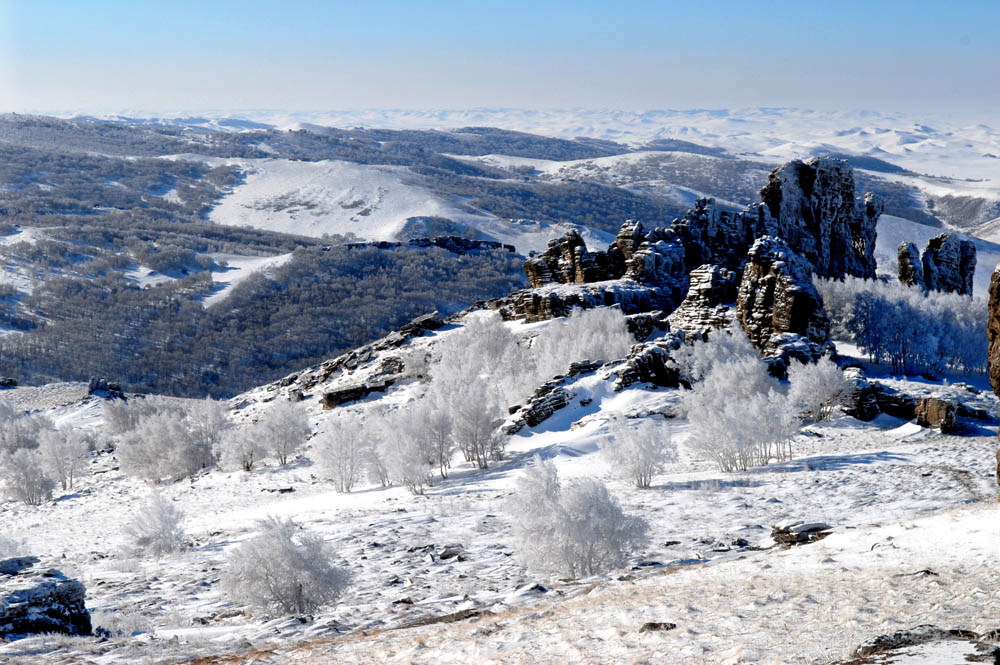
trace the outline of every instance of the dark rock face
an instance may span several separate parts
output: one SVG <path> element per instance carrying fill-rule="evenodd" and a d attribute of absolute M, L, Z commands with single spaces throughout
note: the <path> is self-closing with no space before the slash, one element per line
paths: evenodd
<path fill-rule="evenodd" d="M 995 394 L 1000 395 L 1000 270 L 994 270 L 989 289 L 987 329 L 988 349 L 988 367 L 990 384 Z"/>
<path fill-rule="evenodd" d="M 520 291 L 503 298 L 488 302 L 486 306 L 498 311 L 505 320 L 523 319 L 527 322 L 535 322 L 568 315 L 573 308 L 585 309 L 606 306 L 617 306 L 627 315 L 663 310 L 672 311 L 680 301 L 669 291 L 627 280 L 620 280 L 590 284 L 568 285 L 549 285 L 545 287 Z"/>
<path fill-rule="evenodd" d="M 917 286 L 921 288 L 926 288 L 924 279 L 923 266 L 920 257 L 919 250 L 914 243 L 904 242 L 899 245 L 897 252 L 898 272 L 898 278 L 901 283 L 907 286 Z"/>
<path fill-rule="evenodd" d="M 672 330 L 685 332 L 685 341 L 706 340 L 712 330 L 728 327 L 732 321 L 731 305 L 736 301 L 738 279 L 736 273 L 718 265 L 703 265 L 690 272 L 690 285 L 686 298 L 676 310 L 670 315 L 669 319 Z"/>
<path fill-rule="evenodd" d="M 657 386 L 677 388 L 680 384 L 680 371 L 672 357 L 672 352 L 677 350 L 682 344 L 680 336 L 669 333 L 661 339 L 634 346 L 626 360 L 625 366 L 620 370 L 613 389 L 617 392 L 633 384 L 641 382 L 650 383 Z"/>
<path fill-rule="evenodd" d="M 61 633 L 73 635 L 90 635 L 92 630 L 90 616 L 85 606 L 85 587 L 80 582 L 67 578 L 60 571 L 36 566 L 40 561 L 35 557 L 22 557 L 0 561 L 0 640 L 17 638 L 42 633 Z"/>
<path fill-rule="evenodd" d="M 976 264 L 976 248 L 973 242 L 960 239 L 956 236 L 945 233 L 930 239 L 921 256 L 924 280 L 926 289 L 969 295 L 973 294 L 973 281 Z"/>
<path fill-rule="evenodd" d="M 787 364 L 789 358 L 810 362 L 817 360 L 828 347 L 830 322 L 824 313 L 822 300 L 811 281 L 811 265 L 789 249 L 785 243 L 776 238 L 765 236 L 758 239 L 750 250 L 737 297 L 736 309 L 737 319 L 753 344 L 765 357 L 780 358 Z"/>
<path fill-rule="evenodd" d="M 814 158 L 804 162 L 797 160 L 784 165 L 770 174 L 768 183 L 761 191 L 762 204 L 758 208 L 759 222 L 763 232 L 782 239 L 791 249 L 811 263 L 815 272 L 823 277 L 841 277 L 848 274 L 872 280 L 875 276 L 876 262 L 874 256 L 877 220 L 885 207 L 874 195 L 865 195 L 863 206 L 856 203 L 853 173 L 846 161 L 826 158 Z"/>
<path fill-rule="evenodd" d="M 525 405 L 511 408 L 511 417 L 501 428 L 504 434 L 511 435 L 516 433 L 525 427 L 532 427 L 546 420 L 554 413 L 571 403 L 577 395 L 564 387 L 570 380 L 579 375 L 594 371 L 600 367 L 601 363 L 588 361 L 571 364 L 566 375 L 557 376 L 539 387 Z"/>
<path fill-rule="evenodd" d="M 918 424 L 924 427 L 940 429 L 942 433 L 956 432 L 957 416 L 956 405 L 946 400 L 930 397 L 922 397 L 916 399 L 915 410 L 915 416 Z"/>
<path fill-rule="evenodd" d="M 579 232 L 574 229 L 566 233 L 563 237 L 550 240 L 546 251 L 538 256 L 526 260 L 524 266 L 525 273 L 532 288 L 538 288 L 547 284 L 558 283 L 587 283 L 613 279 L 611 272 L 607 253 L 600 252 L 595 254 L 588 251 L 585 243 Z"/>
<path fill-rule="evenodd" d="M 850 383 L 852 387 L 849 393 L 844 396 L 843 408 L 847 414 L 865 422 L 873 420 L 880 412 L 877 397 L 877 388 L 865 378 L 862 372 L 857 368 L 846 368 L 843 375 Z"/>

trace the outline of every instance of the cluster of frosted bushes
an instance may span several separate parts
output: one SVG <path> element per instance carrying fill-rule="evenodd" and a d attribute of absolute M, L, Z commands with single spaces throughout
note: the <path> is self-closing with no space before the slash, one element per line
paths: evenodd
<path fill-rule="evenodd" d="M 50 499 L 55 488 L 70 489 L 94 446 L 94 439 L 90 432 L 72 428 L 56 429 L 53 422 L 42 416 L 30 415 L 20 412 L 8 403 L 0 402 L 0 475 L 5 495 L 10 499 L 23 502 L 30 505 L 38 505 Z"/>
<path fill-rule="evenodd" d="M 909 374 L 933 373 L 938 375 L 948 368 L 961 371 L 984 372 L 987 364 L 985 339 L 986 335 L 987 305 L 982 298 L 933 291 L 928 293 L 914 287 L 907 287 L 899 283 L 848 277 L 842 281 L 816 278 L 816 286 L 823 298 L 825 311 L 830 316 L 836 334 L 852 339 L 872 361 L 890 364 L 893 372 Z"/>

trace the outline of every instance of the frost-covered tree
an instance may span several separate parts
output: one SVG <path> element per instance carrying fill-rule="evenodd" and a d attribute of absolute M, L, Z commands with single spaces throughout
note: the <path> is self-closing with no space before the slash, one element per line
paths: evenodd
<path fill-rule="evenodd" d="M 159 493 L 152 495 L 138 511 L 134 517 L 124 528 L 129 550 L 135 553 L 158 557 L 181 550 L 184 545 L 185 534 L 182 524 L 184 517 L 183 511 Z"/>
<path fill-rule="evenodd" d="M 258 523 L 258 534 L 238 546 L 229 556 L 221 581 L 224 592 L 234 602 L 251 605 L 265 611 L 287 614 L 306 614 L 333 602 L 348 586 L 350 579 L 346 571 L 333 565 L 333 550 L 320 536 L 304 531 L 293 521 L 270 517 Z"/>
<path fill-rule="evenodd" d="M 758 355 L 744 331 L 738 325 L 734 324 L 727 328 L 713 331 L 706 340 L 697 340 L 692 344 L 686 344 L 672 354 L 679 368 L 683 377 L 692 382 L 702 380 L 712 368 L 730 361 L 746 358 L 757 358 Z"/>
<path fill-rule="evenodd" d="M 837 365 L 827 358 L 821 358 L 818 362 L 809 364 L 794 362 L 788 366 L 788 378 L 791 384 L 788 393 L 788 397 L 791 407 L 815 421 L 826 420 L 845 396 L 851 391 L 851 385 Z"/>
<path fill-rule="evenodd" d="M 618 503 L 603 484 L 592 478 L 575 479 L 563 487 L 553 464 L 536 456 L 534 462 L 517 478 L 515 492 L 508 501 L 506 511 L 513 525 L 515 552 L 533 569 L 558 573 L 573 578 L 589 576 L 621 566 L 629 553 L 643 546 L 647 540 L 648 526 L 643 519 L 625 515 Z"/>
<path fill-rule="evenodd" d="M 390 478 L 409 489 L 413 494 L 423 494 L 425 487 L 432 484 L 434 468 L 438 460 L 430 434 L 420 421 L 415 418 L 411 408 L 384 416 L 379 430 L 380 444 Z"/>
<path fill-rule="evenodd" d="M 882 362 L 890 365 L 893 372 L 911 374 L 930 372 L 939 373 L 948 368 L 964 371 L 983 372 L 987 367 L 986 348 L 982 342 L 986 333 L 987 307 L 983 298 L 934 291 L 928 292 L 893 282 L 861 279 L 849 276 L 842 280 L 815 279 L 816 286 L 824 301 L 824 309 L 831 319 L 833 334 L 853 340 L 872 362 Z"/>
<path fill-rule="evenodd" d="M 465 387 L 462 393 L 453 395 L 452 414 L 454 439 L 468 462 L 473 462 L 481 469 L 488 468 L 490 461 L 501 460 L 506 444 L 506 438 L 498 429 L 500 422 L 498 417 L 499 411 L 492 399 L 492 393 L 483 381 L 475 381 Z"/>
<path fill-rule="evenodd" d="M 152 481 L 173 480 L 192 475 L 214 462 L 214 451 L 192 432 L 182 414 L 167 410 L 142 417 L 135 428 L 123 436 L 116 451 L 124 474 L 145 478 Z"/>
<path fill-rule="evenodd" d="M 232 469 L 240 469 L 246 472 L 252 471 L 255 465 L 267 454 L 268 450 L 262 438 L 262 433 L 256 426 L 245 424 L 228 428 L 223 432 L 215 450 L 223 466 Z"/>
<path fill-rule="evenodd" d="M 44 468 L 48 475 L 60 483 L 63 490 L 72 488 L 75 477 L 83 466 L 87 455 L 92 446 L 92 442 L 89 436 L 83 430 L 72 428 L 60 430 L 44 430 L 39 437 L 39 450 Z"/>
<path fill-rule="evenodd" d="M 313 449 L 315 458 L 333 481 L 338 492 L 350 492 L 362 476 L 367 458 L 366 454 L 370 443 L 367 435 L 360 433 L 364 426 L 359 417 L 345 415 L 330 421 L 327 425 L 327 429 L 313 439 Z"/>
<path fill-rule="evenodd" d="M 36 506 L 51 498 L 56 483 L 44 472 L 41 454 L 37 449 L 19 448 L 12 453 L 6 454 L 0 461 L 0 472 L 7 495 L 10 499 L 24 502 L 29 505 Z"/>
<path fill-rule="evenodd" d="M 279 402 L 266 411 L 256 425 L 261 428 L 264 439 L 272 454 L 281 466 L 285 466 L 289 458 L 300 450 L 311 433 L 311 428 L 305 410 L 290 402 Z"/>
<path fill-rule="evenodd" d="M 787 399 L 767 372 L 764 364 L 757 357 L 737 359 L 717 365 L 683 397 L 691 432 L 687 445 L 713 459 L 723 471 L 743 471 L 753 466 L 764 465 L 773 460 L 785 460 L 791 457 L 790 441 L 797 429 L 797 420 Z"/>
<path fill-rule="evenodd" d="M 138 426 L 139 421 L 148 416 L 165 412 L 170 412 L 181 417 L 185 411 L 182 401 L 160 396 L 153 395 L 142 398 L 137 397 L 127 400 L 110 400 L 102 403 L 102 418 L 106 431 L 113 436 L 120 436 L 132 431 Z"/>
<path fill-rule="evenodd" d="M 41 433 L 54 428 L 53 423 L 46 417 L 39 415 L 27 415 L 6 402 L 0 402 L 0 453 L 11 453 L 21 448 L 34 449 L 38 448 Z"/>
<path fill-rule="evenodd" d="M 632 426 L 620 416 L 612 420 L 609 437 L 600 442 L 601 453 L 611 469 L 617 476 L 635 483 L 636 487 L 645 489 L 650 487 L 654 475 L 663 471 L 666 464 L 677 460 L 677 449 L 666 426 L 656 426 L 651 421 Z"/>
<path fill-rule="evenodd" d="M 575 308 L 568 317 L 553 319 L 543 331 L 533 340 L 532 349 L 536 364 L 536 383 L 547 380 L 556 375 L 566 373 L 571 362 L 586 361 L 605 361 L 626 357 L 635 341 L 627 326 L 625 317 L 617 307 L 602 307 L 583 310 Z"/>
<path fill-rule="evenodd" d="M 198 445 L 208 450 L 214 450 L 218 448 L 222 441 L 224 435 L 234 424 L 227 412 L 226 403 L 206 398 L 201 400 L 194 401 L 187 410 L 186 419 L 193 438 L 197 441 Z"/>
<path fill-rule="evenodd" d="M 451 412 L 447 405 L 441 403 L 441 399 L 429 394 L 415 405 L 410 411 L 413 421 L 424 433 L 433 459 L 442 478 L 447 478 L 455 448 L 453 433 L 454 426 Z"/>

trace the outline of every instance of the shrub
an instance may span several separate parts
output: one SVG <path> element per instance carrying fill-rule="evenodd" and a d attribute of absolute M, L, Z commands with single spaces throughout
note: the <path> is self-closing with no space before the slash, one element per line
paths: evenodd
<path fill-rule="evenodd" d="M 379 431 L 381 447 L 390 478 L 404 486 L 414 494 L 423 494 L 425 486 L 432 484 L 433 472 L 437 460 L 430 433 L 424 427 L 423 423 L 415 417 L 411 409 L 398 411 L 383 418 Z"/>
<path fill-rule="evenodd" d="M 266 455 L 267 449 L 261 438 L 262 432 L 257 428 L 251 425 L 242 425 L 229 428 L 222 435 L 219 443 L 216 448 L 217 454 L 222 463 L 225 467 L 250 472 L 259 459 Z"/>
<path fill-rule="evenodd" d="M 300 527 L 292 521 L 271 517 L 259 522 L 259 533 L 236 548 L 229 557 L 221 582 L 225 593 L 234 602 L 251 605 L 266 611 L 288 614 L 306 614 L 334 601 L 348 587 L 349 579 L 347 572 L 331 564 L 333 552 L 320 536 L 306 532 L 296 535 Z"/>
<path fill-rule="evenodd" d="M 350 492 L 361 476 L 366 460 L 366 451 L 370 444 L 367 436 L 361 433 L 364 426 L 356 416 L 342 416 L 329 423 L 327 430 L 313 439 L 313 448 L 316 459 L 333 480 L 338 492 Z"/>
<path fill-rule="evenodd" d="M 185 514 L 160 494 L 153 494 L 124 530 L 131 549 L 137 553 L 142 553 L 157 557 L 178 551 L 183 548 L 185 533 L 181 525 Z"/>
<path fill-rule="evenodd" d="M 142 417 L 135 428 L 124 436 L 117 450 L 122 470 L 128 475 L 142 477 L 156 482 L 165 479 L 173 480 L 192 475 L 214 462 L 214 452 L 191 431 L 185 418 L 173 411 L 165 411 Z"/>
<path fill-rule="evenodd" d="M 565 374 L 571 362 L 586 361 L 605 361 L 626 357 L 636 340 L 628 329 L 625 318 L 620 309 L 612 306 L 582 310 L 574 309 L 567 318 L 553 320 L 534 340 L 532 350 L 536 363 L 536 383 L 545 381 L 558 374 Z"/>
<path fill-rule="evenodd" d="M 43 465 L 48 474 L 61 484 L 62 490 L 72 488 L 75 477 L 83 465 L 87 454 L 92 446 L 92 441 L 86 433 L 78 429 L 68 429 L 64 430 L 46 430 L 41 433 L 39 449 Z"/>
<path fill-rule="evenodd" d="M 554 465 L 536 456 L 533 466 L 528 467 L 516 481 L 516 491 L 507 503 L 507 512 L 513 524 L 515 549 L 531 568 L 563 574 L 571 578 L 592 575 L 621 566 L 629 553 L 642 546 L 647 540 L 648 525 L 640 518 L 626 516 L 603 484 L 594 479 L 588 478 L 573 480 L 563 489 Z"/>
<path fill-rule="evenodd" d="M 36 506 L 51 498 L 56 483 L 44 473 L 41 455 L 37 450 L 21 448 L 5 456 L 0 463 L 0 470 L 2 474 L 7 494 L 11 499 L 21 501 L 29 505 Z"/>
<path fill-rule="evenodd" d="M 712 368 L 723 363 L 744 358 L 758 358 L 757 353 L 746 334 L 738 324 L 734 324 L 726 329 L 713 331 L 706 340 L 697 340 L 692 344 L 685 344 L 674 352 L 673 356 L 682 374 L 689 382 L 701 381 Z"/>
<path fill-rule="evenodd" d="M 691 432 L 687 445 L 713 459 L 722 471 L 743 471 L 753 466 L 768 464 L 772 459 L 785 460 L 791 457 L 790 439 L 798 428 L 793 411 L 760 360 L 755 357 L 735 360 L 717 365 L 683 397 Z"/>
<path fill-rule="evenodd" d="M 601 453 L 615 474 L 634 483 L 639 488 L 649 488 L 654 475 L 663 471 L 666 464 L 677 460 L 677 450 L 671 439 L 669 430 L 665 426 L 657 427 L 648 422 L 632 427 L 623 418 L 619 417 L 612 422 L 610 435 L 600 443 Z"/>
<path fill-rule="evenodd" d="M 265 412 L 256 425 L 261 428 L 265 443 L 280 466 L 286 465 L 289 457 L 295 454 L 303 446 L 311 431 L 306 412 L 292 403 L 287 401 L 277 403 Z"/>
<path fill-rule="evenodd" d="M 788 398 L 791 406 L 799 412 L 816 421 L 826 420 L 842 399 L 851 389 L 851 385 L 837 365 L 827 358 L 821 358 L 818 362 L 808 364 L 793 362 L 788 369 L 788 376 L 790 383 Z"/>
<path fill-rule="evenodd" d="M 491 392 L 481 379 L 467 385 L 461 393 L 453 395 L 452 415 L 453 419 L 453 435 L 466 460 L 475 463 L 481 469 L 488 468 L 489 462 L 501 460 L 506 444 L 506 438 L 498 430 L 501 420 L 497 418 L 498 410 L 491 398 Z"/>

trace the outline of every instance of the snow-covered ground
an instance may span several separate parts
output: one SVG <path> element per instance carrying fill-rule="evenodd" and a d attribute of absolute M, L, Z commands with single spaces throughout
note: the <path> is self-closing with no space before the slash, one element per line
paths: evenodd
<path fill-rule="evenodd" d="M 354 234 L 362 240 L 394 240 L 408 218 L 424 216 L 446 217 L 461 223 L 467 220 L 474 222 L 480 218 L 459 209 L 454 204 L 435 195 L 422 185 L 420 177 L 403 167 L 365 165 L 336 160 L 308 162 L 279 159 L 241 160 L 246 169 L 246 182 L 236 187 L 215 206 L 210 215 L 211 220 L 220 224 L 251 227 L 318 238 L 326 234 Z"/>
<path fill-rule="evenodd" d="M 210 256 L 219 264 L 224 263 L 226 267 L 211 271 L 212 280 L 216 283 L 216 290 L 203 301 L 206 306 L 210 306 L 225 299 L 230 293 L 234 287 L 255 272 L 264 271 L 283 265 L 293 257 L 291 253 L 268 257 L 245 256 L 241 255 L 217 253 Z"/>
<path fill-rule="evenodd" d="M 78 486 L 37 509 L 13 503 L 0 504 L 0 532 L 27 540 L 28 549 L 84 581 L 96 623 L 139 635 L 99 642 L 89 638 L 54 641 L 44 636 L 0 645 L 0 661 L 126 663 L 237 652 L 236 662 L 277 663 L 500 663 L 538 662 L 829 663 L 847 657 L 852 649 L 868 638 L 924 623 L 987 631 L 1000 577 L 994 564 L 1000 551 L 1000 526 L 993 475 L 996 426 L 981 423 L 962 436 L 946 435 L 883 415 L 867 424 L 844 415 L 803 429 L 794 442 L 794 460 L 738 474 L 724 474 L 686 447 L 687 422 L 678 415 L 679 391 L 637 386 L 615 393 L 606 368 L 573 379 L 574 402 L 547 420 L 512 437 L 506 460 L 483 472 L 457 460 L 451 476 L 417 497 L 400 488 L 359 487 L 352 494 L 338 494 L 306 454 L 280 470 L 271 462 L 252 473 L 213 471 L 179 483 L 156 486 L 122 476 L 112 454 L 96 455 Z M 527 572 L 512 549 L 510 518 L 503 506 L 518 473 L 537 454 L 554 461 L 562 478 L 592 475 L 607 481 L 627 512 L 643 516 L 650 522 L 650 543 L 622 570 L 576 582 Z M 256 616 L 224 599 L 216 585 L 228 552 L 254 532 L 255 520 L 267 515 L 288 516 L 327 539 L 355 581 L 337 603 L 304 624 L 297 619 Z M 680 458 L 643 491 L 613 477 L 597 450 L 613 411 L 647 419 L 680 444 Z M 185 510 L 190 549 L 155 561 L 124 554 L 122 528 L 153 492 L 159 492 Z M 81 395 L 78 383 L 8 392 L 18 405 L 49 413 L 61 424 L 98 425 L 101 401 Z M 770 539 L 773 524 L 826 521 L 834 533 L 820 542 L 785 550 Z M 272 383 L 237 398 L 240 418 L 255 418 L 288 390 Z M 341 409 L 363 411 L 405 402 L 423 388 L 412 380 Z M 337 414 L 320 409 L 318 394 L 336 383 L 318 385 L 302 404 L 318 432 Z M 414 622 L 463 610 L 481 611 L 477 621 L 404 628 Z M 386 357 L 433 345 L 456 329 L 451 326 L 372 359 L 373 368 Z M 650 620 L 677 623 L 675 631 L 646 634 L 637 631 Z M 973 398 L 995 414 L 998 402 L 987 390 Z M 929 383 L 885 378 L 916 392 L 929 390 Z M 515 332 L 535 331 L 546 324 L 514 325 Z M 458 546 L 462 556 L 442 558 L 446 546 Z"/>

